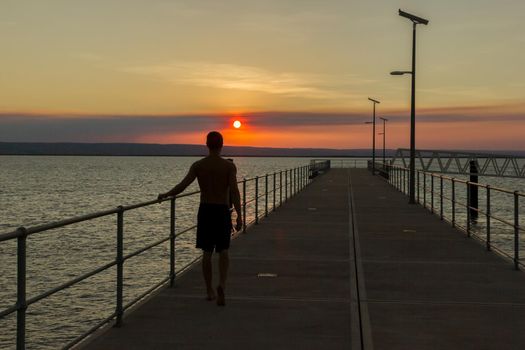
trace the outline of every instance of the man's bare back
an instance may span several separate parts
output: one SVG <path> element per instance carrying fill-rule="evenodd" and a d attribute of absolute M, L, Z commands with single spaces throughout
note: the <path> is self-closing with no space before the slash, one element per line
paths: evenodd
<path fill-rule="evenodd" d="M 229 206 L 230 200 L 233 203 L 239 217 L 240 215 L 240 194 L 238 188 L 236 177 L 236 168 L 234 163 L 223 158 L 219 154 L 211 153 L 210 155 L 192 164 L 188 173 L 182 181 L 171 190 L 165 193 L 159 194 L 159 199 L 178 194 L 182 192 L 197 178 L 201 193 L 201 203 L 218 204 L 223 204 Z"/>
<path fill-rule="evenodd" d="M 201 192 L 201 203 L 224 204 L 229 205 L 230 199 L 230 188 L 234 187 L 231 182 L 236 182 L 236 168 L 234 163 L 216 155 L 211 155 L 196 162 L 192 166 L 192 168 L 198 181 Z"/>

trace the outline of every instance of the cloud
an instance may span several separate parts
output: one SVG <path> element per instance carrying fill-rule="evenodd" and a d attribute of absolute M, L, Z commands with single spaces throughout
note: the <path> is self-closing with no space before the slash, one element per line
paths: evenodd
<path fill-rule="evenodd" d="M 38 142 L 98 142 L 107 141 L 132 142 L 145 134 L 183 133 L 201 130 L 220 128 L 225 123 L 223 119 L 210 116 L 187 116 L 165 117 L 137 116 L 73 116 L 19 115 L 0 115 L 0 141 L 23 142 L 33 141 Z"/>
<path fill-rule="evenodd" d="M 341 98 L 345 94 L 322 86 L 329 85 L 330 79 L 322 75 L 287 72 L 274 72 L 257 67 L 232 64 L 201 62 L 173 62 L 164 64 L 128 67 L 123 69 L 124 71 L 148 76 L 171 83 L 223 89 L 233 89 L 268 93 L 273 94 L 323 99 L 332 98 Z"/>
<path fill-rule="evenodd" d="M 268 111 L 269 112 L 250 113 L 239 116 L 225 115 L 165 115 L 161 116 L 135 115 L 47 115 L 0 113 L 0 141 L 9 142 L 136 142 L 143 139 L 144 135 L 149 135 L 149 139 L 154 140 L 156 135 L 173 135 L 173 137 L 202 133 L 211 130 L 228 130 L 234 118 L 239 118 L 254 132 L 266 130 L 278 133 L 296 130 L 320 130 L 326 127 L 332 127 L 334 134 L 338 133 L 339 128 L 354 126 L 364 126 L 364 122 L 371 119 L 370 114 L 354 113 L 318 113 L 296 112 Z M 438 123 L 442 125 L 457 123 L 512 122 L 519 128 L 525 122 L 525 114 L 505 114 L 475 115 L 467 113 L 472 107 L 464 107 L 461 113 L 446 113 L 446 109 L 422 112 L 417 115 L 418 123 Z M 384 113 L 380 115 L 387 118 L 389 123 L 408 123 L 410 113 Z"/>

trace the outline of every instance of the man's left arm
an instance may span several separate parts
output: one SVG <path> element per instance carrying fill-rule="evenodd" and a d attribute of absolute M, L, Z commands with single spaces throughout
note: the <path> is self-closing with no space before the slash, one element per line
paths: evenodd
<path fill-rule="evenodd" d="M 193 164 L 190 168 L 189 172 L 188 173 L 183 180 L 169 191 L 168 192 L 159 194 L 158 197 L 159 200 L 172 196 L 176 196 L 182 192 L 194 181 L 196 177 L 195 164 Z"/>

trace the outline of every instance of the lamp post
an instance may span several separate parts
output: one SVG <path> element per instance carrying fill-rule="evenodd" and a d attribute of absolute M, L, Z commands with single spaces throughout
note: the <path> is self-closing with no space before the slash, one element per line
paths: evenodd
<path fill-rule="evenodd" d="M 409 204 L 415 204 L 415 89 L 416 67 L 416 28 L 417 24 L 422 24 L 427 25 L 429 21 L 403 11 L 399 9 L 399 15 L 412 21 L 413 25 L 413 34 L 412 57 L 412 71 L 395 71 L 391 72 L 391 75 L 398 75 L 411 74 L 412 78 L 411 85 L 411 117 L 410 140 L 410 161 L 409 184 Z"/>
<path fill-rule="evenodd" d="M 383 135 L 383 168 L 385 168 L 386 162 L 385 152 L 386 136 L 386 121 L 388 121 L 388 119 L 387 118 L 379 117 L 383 122 L 383 132 L 378 135 Z"/>
<path fill-rule="evenodd" d="M 377 104 L 381 103 L 379 101 L 371 98 L 367 99 L 373 103 L 373 118 L 372 125 L 373 123 L 372 140 L 372 175 L 375 175 L 375 133 L 376 133 L 375 129 L 375 125 L 376 117 L 375 119 L 376 104 Z"/>

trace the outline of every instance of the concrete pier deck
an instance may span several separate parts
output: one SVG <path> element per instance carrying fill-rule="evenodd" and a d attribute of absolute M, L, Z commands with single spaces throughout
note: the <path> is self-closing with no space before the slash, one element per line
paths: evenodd
<path fill-rule="evenodd" d="M 407 198 L 382 180 L 361 169 L 334 169 L 320 177 L 259 224 L 232 242 L 230 276 L 226 292 L 227 306 L 221 307 L 205 300 L 200 266 L 195 266 L 177 280 L 175 288 L 165 288 L 126 316 L 122 328 L 110 328 L 81 345 L 85 349 L 350 349 L 525 349 L 525 279 L 523 272 L 514 271 L 511 264 L 455 230 L 419 206 L 407 204 Z"/>
<path fill-rule="evenodd" d="M 419 205 L 408 205 L 408 198 L 383 181 L 374 178 L 366 171 L 351 171 L 351 180 L 358 244 L 358 259 L 364 275 L 360 284 L 366 294 L 361 296 L 361 302 L 366 306 L 374 349 L 525 349 L 525 276 L 523 272 L 514 270 L 512 263 L 491 252 L 486 251 L 481 244 L 459 232 Z"/>

